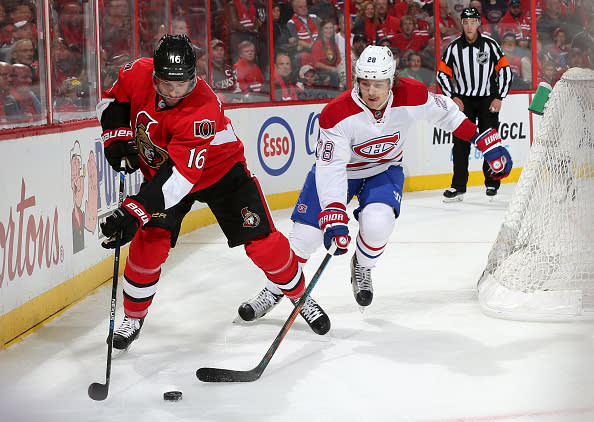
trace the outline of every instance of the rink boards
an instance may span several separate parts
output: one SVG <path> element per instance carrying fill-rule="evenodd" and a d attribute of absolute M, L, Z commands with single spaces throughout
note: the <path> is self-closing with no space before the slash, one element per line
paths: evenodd
<path fill-rule="evenodd" d="M 35 326 L 83 297 L 100 285 L 110 280 L 113 269 L 112 252 L 102 249 L 99 223 L 115 208 L 117 195 L 117 174 L 109 166 L 103 155 L 99 125 L 56 133 L 37 131 L 36 135 L 0 140 L 0 155 L 6 159 L 0 169 L 1 190 L 0 217 L 0 251 L 2 258 L 0 269 L 0 348 L 14 340 Z M 272 209 L 287 208 L 293 205 L 307 172 L 313 163 L 319 127 L 318 116 L 325 104 L 307 104 L 286 106 L 237 108 L 227 111 L 236 132 L 245 145 L 248 166 L 260 181 Z M 406 176 L 405 191 L 432 189 L 450 186 L 452 135 L 423 122 L 417 122 L 415 139 L 406 143 L 403 168 Z M 529 94 L 515 94 L 505 99 L 500 115 L 503 144 L 509 149 L 514 161 L 514 170 L 507 182 L 517 181 L 529 149 L 533 123 L 527 109 L 530 98 Z M 215 221 L 211 213 L 199 204 L 185 220 L 182 232 L 187 232 Z M 469 159 L 470 185 L 482 184 L 482 156 L 473 148 Z M 136 193 L 143 178 L 139 172 L 126 177 L 126 193 Z M 122 262 L 128 253 L 125 247 L 122 252 Z"/>

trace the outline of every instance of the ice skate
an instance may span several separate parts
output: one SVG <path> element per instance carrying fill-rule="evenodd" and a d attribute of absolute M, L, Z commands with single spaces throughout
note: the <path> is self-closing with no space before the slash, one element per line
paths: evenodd
<path fill-rule="evenodd" d="M 464 196 L 465 192 L 461 192 L 454 188 L 448 188 L 443 192 L 443 196 L 444 196 L 443 202 L 448 203 L 453 202 L 457 202 L 462 201 Z"/>
<path fill-rule="evenodd" d="M 131 343 L 139 337 L 140 331 L 143 324 L 144 318 L 132 318 L 126 315 L 120 327 L 114 332 L 113 341 L 113 348 L 120 350 L 126 350 L 130 347 Z"/>
<path fill-rule="evenodd" d="M 300 312 L 300 314 L 305 320 L 313 331 L 317 334 L 322 335 L 326 334 L 330 329 L 331 325 L 329 317 L 321 307 L 317 303 L 310 295 L 306 301 Z M 298 303 L 299 299 L 291 299 L 291 302 L 295 305 Z"/>
<path fill-rule="evenodd" d="M 494 187 L 487 187 L 486 190 L 486 196 L 492 197 L 497 195 L 497 193 L 498 189 Z"/>
<path fill-rule="evenodd" d="M 270 311 L 280 302 L 284 295 L 282 294 L 275 294 L 265 287 L 256 296 L 240 305 L 238 309 L 238 313 L 240 318 L 235 321 L 251 321 L 260 318 Z"/>
<path fill-rule="evenodd" d="M 370 305 L 373 299 L 373 291 L 371 275 L 371 269 L 359 265 L 355 254 L 354 253 L 351 263 L 351 282 L 354 296 L 356 301 L 360 306 L 360 310 L 363 311 L 366 307 Z"/>

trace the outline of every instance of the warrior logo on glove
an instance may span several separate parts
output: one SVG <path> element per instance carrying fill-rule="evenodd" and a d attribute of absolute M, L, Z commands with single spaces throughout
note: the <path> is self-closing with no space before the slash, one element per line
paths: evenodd
<path fill-rule="evenodd" d="M 498 132 L 494 129 L 488 129 L 480 134 L 475 135 L 470 141 L 482 152 L 490 168 L 491 177 L 496 180 L 503 179 L 509 175 L 513 166 L 513 162 L 509 153 L 505 147 L 501 145 L 501 138 Z"/>

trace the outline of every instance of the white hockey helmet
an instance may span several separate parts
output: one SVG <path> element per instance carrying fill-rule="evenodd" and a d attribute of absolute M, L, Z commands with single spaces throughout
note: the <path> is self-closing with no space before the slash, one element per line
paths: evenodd
<path fill-rule="evenodd" d="M 355 71 L 355 75 L 357 79 L 374 79 L 378 80 L 389 79 L 392 87 L 394 80 L 396 68 L 396 64 L 391 50 L 385 46 L 380 46 L 370 45 L 365 48 L 356 62 Z"/>

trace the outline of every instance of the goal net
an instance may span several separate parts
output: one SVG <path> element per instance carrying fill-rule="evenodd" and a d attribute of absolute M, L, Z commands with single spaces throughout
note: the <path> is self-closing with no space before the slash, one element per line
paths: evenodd
<path fill-rule="evenodd" d="M 496 240 L 489 255 L 487 264 L 478 284 L 479 302 L 486 313 L 496 317 L 523 320 L 553 320 L 578 319 L 594 317 L 594 71 L 573 67 L 567 71 L 551 92 L 527 159 Z"/>

